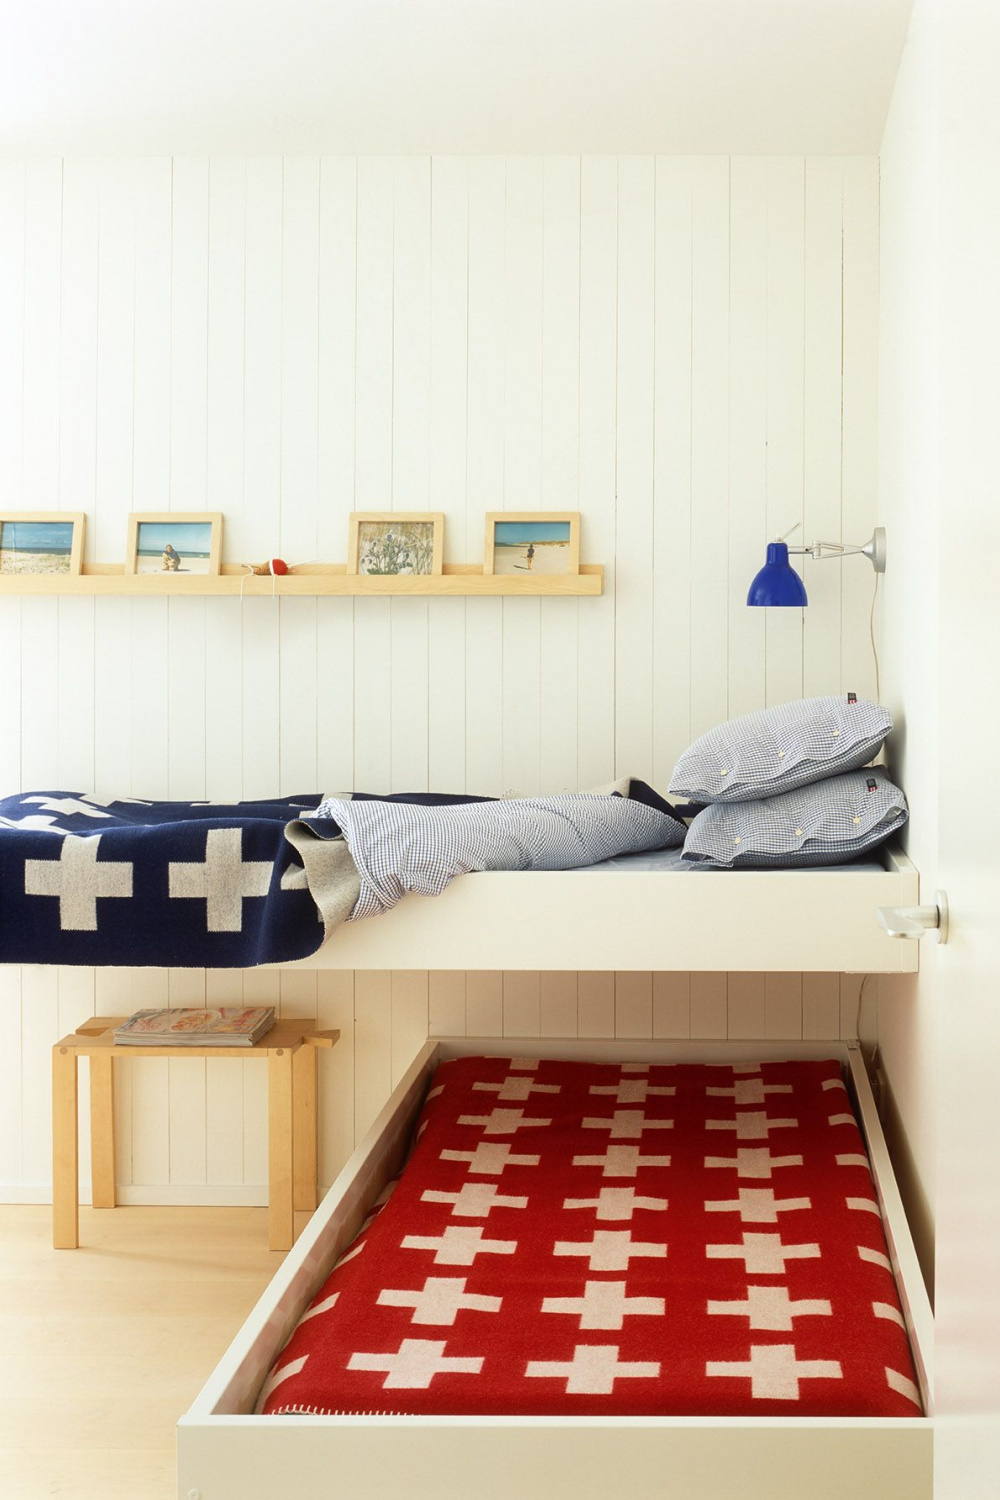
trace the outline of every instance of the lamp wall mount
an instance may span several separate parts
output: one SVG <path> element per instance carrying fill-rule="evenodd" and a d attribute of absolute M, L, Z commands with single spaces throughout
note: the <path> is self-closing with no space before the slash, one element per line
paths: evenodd
<path fill-rule="evenodd" d="M 788 548 L 789 554 L 806 555 L 818 560 L 822 560 L 850 555 L 864 555 L 869 559 L 876 573 L 884 573 L 886 569 L 886 535 L 884 527 L 877 527 L 868 542 L 860 546 L 832 542 L 818 541 L 808 546 Z"/>

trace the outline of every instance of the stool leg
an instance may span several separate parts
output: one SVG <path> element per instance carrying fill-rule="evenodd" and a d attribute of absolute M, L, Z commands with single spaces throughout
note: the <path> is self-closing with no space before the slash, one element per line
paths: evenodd
<path fill-rule="evenodd" d="M 116 1204 L 114 1107 L 114 1056 L 93 1054 L 90 1058 L 90 1104 L 92 1183 L 92 1203 L 95 1208 L 114 1208 Z"/>
<path fill-rule="evenodd" d="M 293 1055 L 293 1140 L 294 1182 L 293 1203 L 296 1210 L 314 1210 L 317 1205 L 317 1049 L 309 1044 L 302 1044 Z"/>
<path fill-rule="evenodd" d="M 53 1050 L 52 1127 L 53 1161 L 53 1247 L 59 1249 L 77 1248 L 79 1243 L 78 1230 L 78 1191 L 77 1054 L 75 1050 L 57 1045 Z"/>
<path fill-rule="evenodd" d="M 289 1250 L 294 1242 L 293 1192 L 293 1155 L 292 1054 L 286 1047 L 268 1052 L 268 1076 L 269 1246 L 270 1250 Z"/>

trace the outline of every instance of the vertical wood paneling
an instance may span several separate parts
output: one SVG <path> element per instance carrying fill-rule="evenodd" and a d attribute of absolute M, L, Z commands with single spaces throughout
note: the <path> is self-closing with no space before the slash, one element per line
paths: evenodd
<path fill-rule="evenodd" d="M 653 577 L 671 579 L 671 586 L 653 589 L 652 698 L 654 749 L 653 771 L 658 786 L 666 787 L 676 759 L 690 741 L 692 674 L 691 560 L 697 532 L 691 506 L 692 417 L 692 222 L 695 164 L 688 159 L 658 158 L 656 163 L 654 463 Z"/>
<path fill-rule="evenodd" d="M 431 207 L 429 161 L 409 157 L 395 162 L 393 188 L 392 509 L 406 511 L 430 510 L 429 471 L 430 412 Z M 390 602 L 391 664 L 389 676 L 391 760 L 389 786 L 395 791 L 428 789 L 428 600 L 395 598 Z"/>
<path fill-rule="evenodd" d="M 323 159 L 320 178 L 320 279 L 318 321 L 318 368 L 319 410 L 317 550 L 322 558 L 345 554 L 349 512 L 354 508 L 356 411 L 355 406 L 357 197 L 357 166 L 353 160 Z M 317 615 L 317 668 L 325 685 L 317 700 L 317 743 L 319 790 L 330 793 L 358 786 L 354 773 L 354 600 L 319 600 Z"/>
<path fill-rule="evenodd" d="M 843 540 L 853 543 L 864 542 L 870 536 L 874 517 L 871 501 L 873 478 L 877 473 L 878 317 L 878 264 L 879 188 L 877 159 L 853 158 L 844 162 L 843 235 L 843 365 L 842 510 Z M 875 581 L 869 565 L 862 559 L 849 559 L 841 570 L 842 638 L 842 689 L 869 696 L 875 693 L 875 675 L 869 639 L 869 614 Z"/>
<path fill-rule="evenodd" d="M 579 392 L 580 452 L 579 505 L 588 554 L 605 557 L 612 570 L 605 575 L 606 595 L 593 602 L 594 608 L 578 610 L 579 639 L 577 665 L 577 785 L 583 787 L 603 784 L 615 759 L 615 608 L 616 576 L 613 565 L 615 533 L 617 280 L 618 213 L 617 208 L 617 164 L 614 158 L 585 158 L 581 164 L 580 205 L 580 388 Z"/>
<path fill-rule="evenodd" d="M 693 532 L 690 566 L 692 665 L 690 733 L 695 737 L 728 716 L 728 643 L 727 524 L 729 510 L 728 419 L 730 395 L 729 350 L 729 162 L 722 159 L 700 166 L 693 185 L 691 301 L 691 505 Z"/>
<path fill-rule="evenodd" d="M 767 523 L 767 345 L 768 235 L 767 162 L 756 157 L 732 161 L 730 201 L 730 346 L 728 572 L 729 621 L 728 713 L 731 717 L 758 709 L 765 700 L 765 631 L 768 611 L 745 606 L 750 578 L 764 561 L 766 541 L 773 539 Z"/>
<path fill-rule="evenodd" d="M 803 517 L 803 315 L 804 239 L 803 161 L 795 158 L 776 158 L 767 163 L 767 533 L 772 539 L 788 532 Z M 766 695 L 768 703 L 780 703 L 801 696 L 803 613 L 793 609 L 766 610 Z M 800 543 L 801 529 L 790 538 L 792 544 Z"/>
<path fill-rule="evenodd" d="M 365 158 L 358 162 L 355 510 L 383 510 L 391 508 L 392 485 L 393 305 L 393 230 L 394 200 L 392 163 Z M 375 609 L 355 612 L 354 649 L 355 693 L 355 777 L 358 790 L 385 791 L 391 789 L 391 600 L 372 600 Z"/>
<path fill-rule="evenodd" d="M 225 512 L 227 561 L 342 559 L 351 508 L 443 509 L 448 561 L 477 561 L 490 509 L 581 509 L 584 558 L 606 564 L 606 595 L 592 601 L 528 600 L 0 600 L 6 710 L 0 717 L 2 789 L 58 785 L 110 795 L 224 797 L 396 787 L 528 793 L 602 784 L 615 772 L 651 776 L 661 790 L 683 745 L 720 718 L 802 692 L 873 688 L 868 632 L 871 574 L 862 562 L 808 564 L 808 612 L 747 612 L 742 601 L 766 539 L 802 519 L 806 539 L 864 540 L 874 519 L 878 181 L 873 160 L 598 158 L 287 159 L 0 164 L 0 486 L 12 504 L 86 510 L 91 561 L 121 557 L 129 509 L 210 508 Z M 199 1000 L 274 1004 L 342 1029 L 341 1044 L 320 1058 L 321 1178 L 329 1183 L 426 1034 L 828 1038 L 853 1030 L 860 979 L 844 975 L 503 973 L 303 974 L 31 969 L 0 971 L 0 1015 L 23 1044 L 0 1075 L 0 1185 L 48 1178 L 48 1047 L 83 1015 Z M 119 1181 L 169 1197 L 196 1188 L 260 1197 L 266 1180 L 266 1075 L 260 1064 L 134 1062 L 118 1078 Z"/>
<path fill-rule="evenodd" d="M 501 157 L 469 160 L 468 234 L 467 495 L 467 547 L 470 558 L 480 557 L 479 538 L 484 535 L 484 514 L 504 509 L 504 485 L 505 215 L 506 193 L 505 163 Z M 472 794 L 497 795 L 503 790 L 503 600 L 471 599 L 466 601 L 465 705 L 466 789 Z"/>
<path fill-rule="evenodd" d="M 649 781 L 653 774 L 652 695 L 647 691 L 652 669 L 653 525 L 654 265 L 654 165 L 650 158 L 622 158 L 619 163 L 618 200 L 618 276 L 615 554 L 616 558 L 615 677 L 615 775 L 633 774 Z"/>

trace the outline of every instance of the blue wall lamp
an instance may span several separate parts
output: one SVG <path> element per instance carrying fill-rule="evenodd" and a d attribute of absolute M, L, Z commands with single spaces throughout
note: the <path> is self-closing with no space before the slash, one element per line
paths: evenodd
<path fill-rule="evenodd" d="M 855 554 L 867 556 L 877 574 L 884 573 L 886 565 L 886 544 L 884 528 L 878 527 L 868 542 L 861 546 L 819 541 L 808 546 L 789 548 L 784 539 L 767 544 L 766 561 L 751 583 L 747 598 L 747 606 L 800 608 L 808 604 L 807 592 L 801 578 L 788 561 L 790 554 L 806 555 L 818 560 L 842 557 Z"/>

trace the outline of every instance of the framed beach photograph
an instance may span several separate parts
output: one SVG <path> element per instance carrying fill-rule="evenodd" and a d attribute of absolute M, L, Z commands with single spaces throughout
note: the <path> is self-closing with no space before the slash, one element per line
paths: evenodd
<path fill-rule="evenodd" d="M 376 512 L 351 513 L 347 573 L 351 575 L 386 576 L 439 576 L 443 568 L 444 513 Z"/>
<path fill-rule="evenodd" d="M 164 576 L 217 575 L 221 572 L 222 518 L 221 513 L 134 513 L 130 515 L 125 566 L 126 575 L 159 575 Z"/>
<path fill-rule="evenodd" d="M 487 514 L 484 559 L 484 575 L 547 576 L 575 575 L 579 573 L 580 533 L 580 512 L 523 513 L 504 512 Z"/>
<path fill-rule="evenodd" d="M 22 575 L 36 574 L 77 576 L 81 574 L 86 517 L 81 513 L 24 513 L 0 513 L 0 575 Z"/>

